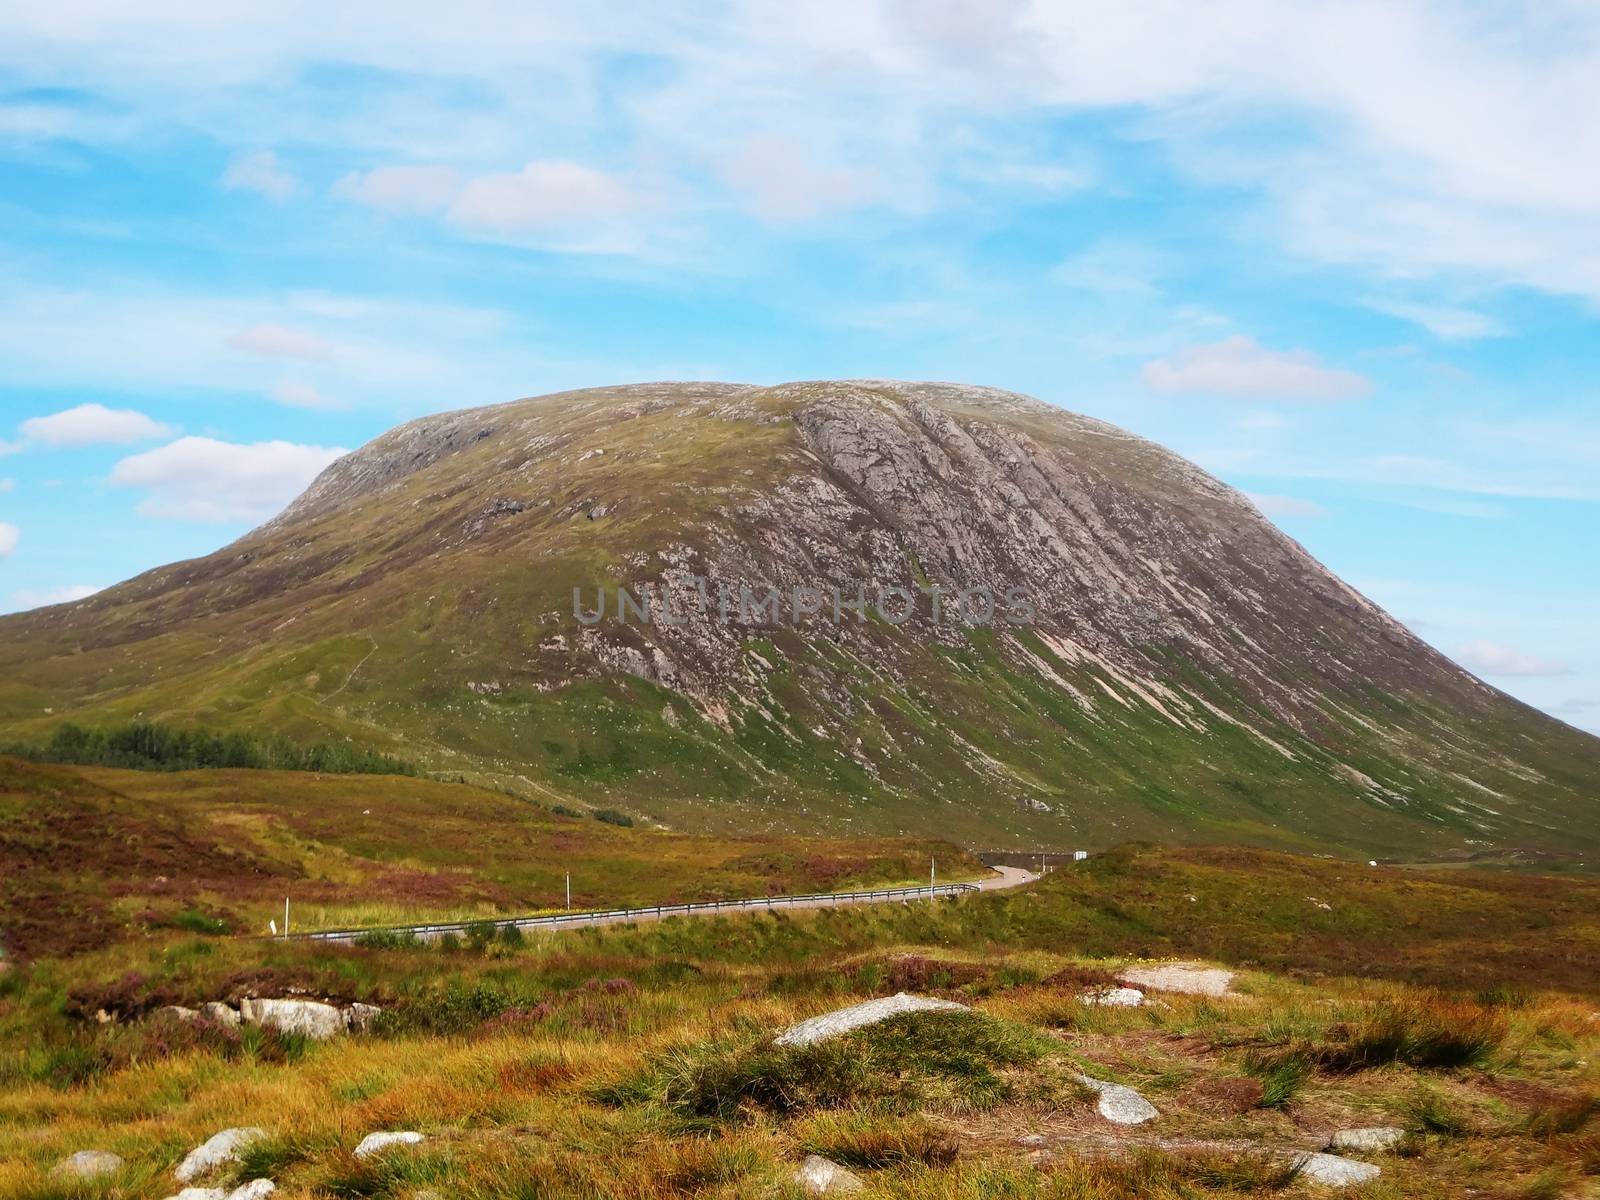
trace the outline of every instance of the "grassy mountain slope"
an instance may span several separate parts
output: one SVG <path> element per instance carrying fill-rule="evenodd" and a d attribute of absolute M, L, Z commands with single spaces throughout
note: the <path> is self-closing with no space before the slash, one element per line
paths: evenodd
<path fill-rule="evenodd" d="M 1141 837 L 1258 843 L 1375 856 L 1466 854 L 1507 847 L 1596 853 L 1600 742 L 1539 714 L 1468 676 L 1318 566 L 1240 496 L 1172 454 L 1114 428 L 1011 394 L 946 385 L 841 383 L 760 387 L 666 383 L 565 394 L 413 421 L 335 464 L 282 516 L 210 557 L 161 568 L 80 603 L 0 619 L 0 735 L 37 739 L 60 720 L 160 719 L 217 728 L 271 729 L 302 740 L 347 739 L 446 771 L 567 804 L 616 805 L 683 829 L 933 833 L 972 845 L 1074 847 Z M 726 623 L 692 612 L 681 626 L 579 625 L 571 592 L 626 585 L 656 598 L 695 579 L 729 587 L 1019 587 L 1033 600 L 1035 620 L 982 627 L 920 613 L 909 622 Z"/>

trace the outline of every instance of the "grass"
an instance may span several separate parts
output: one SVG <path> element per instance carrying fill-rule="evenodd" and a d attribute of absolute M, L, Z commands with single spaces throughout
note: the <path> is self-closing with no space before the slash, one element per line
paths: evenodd
<path fill-rule="evenodd" d="M 1391 1123 L 1415 1132 L 1399 1154 L 1383 1155 L 1377 1196 L 1453 1197 L 1491 1176 L 1506 1197 L 1572 1193 L 1597 1163 L 1600 1040 L 1592 991 L 1570 989 L 1571 964 L 1537 958 L 1549 929 L 1526 935 L 1529 912 L 1583 908 L 1586 883 L 1531 881 L 1497 892 L 1508 931 L 1491 937 L 1473 906 L 1459 908 L 1462 991 L 1419 985 L 1381 967 L 1398 932 L 1364 920 L 1290 969 L 1266 962 L 1242 913 L 1220 897 L 1244 892 L 1267 914 L 1313 883 L 1339 909 L 1366 911 L 1415 883 L 1309 859 L 1148 848 L 1131 851 L 1109 877 L 1151 880 L 1150 890 L 1120 898 L 1115 917 L 1085 902 L 1093 860 L 1023 892 L 913 905 L 738 917 L 460 941 L 453 947 L 399 942 L 344 948 L 173 933 L 35 961 L 0 976 L 0 1196 L 42 1200 L 110 1193 L 64 1189 L 48 1173 L 60 1156 L 94 1146 L 124 1155 L 131 1167 L 113 1185 L 119 1200 L 158 1200 L 174 1191 L 169 1170 L 190 1147 L 227 1125 L 260 1124 L 270 1132 L 226 1178 L 274 1177 L 286 1200 L 331 1196 L 402 1200 L 425 1188 L 474 1200 L 784 1196 L 802 1155 L 824 1153 L 867 1177 L 870 1197 L 1060 1200 L 1314 1194 L 1289 1175 L 1288 1152 L 1320 1145 L 1334 1128 Z M 1078 996 L 1114 976 L 1171 904 L 1185 912 L 1189 893 L 1213 908 L 1208 936 L 1240 972 L 1231 998 L 1167 995 L 1143 1009 L 1085 1007 Z M 382 1004 L 374 1033 L 323 1044 L 139 1018 L 164 1003 L 295 993 Z M 785 1050 L 771 1040 L 788 1023 L 903 986 L 960 1000 L 973 1011 L 901 1017 L 812 1048 Z M 1078 1071 L 1138 1088 L 1163 1114 L 1152 1125 L 1114 1131 L 1112 1141 L 1073 1076 Z M 360 1162 L 349 1151 L 376 1129 L 419 1129 L 426 1142 Z M 1537 968 L 1494 977 L 1519 925 L 1528 944 L 1510 948 Z M 108 1004 L 125 1017 L 99 1025 L 92 1014 Z M 1471 878 L 1453 876 L 1449 887 L 1476 896 Z"/>
<path fill-rule="evenodd" d="M 36 764 L 0 757 L 0 935 L 13 958 L 57 955 L 121 940 L 180 933 L 265 933 L 289 896 L 296 930 L 488 917 L 552 909 L 564 903 L 566 875 L 571 873 L 573 904 L 580 908 L 700 901 L 922 881 L 931 857 L 946 879 L 985 874 L 979 862 L 953 846 L 921 838 L 847 839 L 693 836 L 568 817 L 503 793 L 459 784 L 385 776 L 230 770 L 155 773 Z"/>

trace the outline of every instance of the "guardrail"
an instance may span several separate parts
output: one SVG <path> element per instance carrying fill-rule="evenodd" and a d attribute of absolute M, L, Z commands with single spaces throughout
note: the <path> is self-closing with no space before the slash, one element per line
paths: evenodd
<path fill-rule="evenodd" d="M 595 910 L 510 918 L 488 918 L 465 921 L 314 931 L 288 935 L 288 940 L 304 940 L 350 942 L 369 935 L 411 935 L 422 938 L 441 937 L 450 934 L 466 934 L 474 930 L 515 928 L 519 930 L 605 924 L 689 914 L 765 910 L 807 905 L 820 907 L 877 901 L 928 899 L 957 896 L 982 890 L 973 883 L 951 883 L 916 887 L 876 889 L 849 892 L 775 896 L 753 899 L 649 906 L 629 909 Z"/>

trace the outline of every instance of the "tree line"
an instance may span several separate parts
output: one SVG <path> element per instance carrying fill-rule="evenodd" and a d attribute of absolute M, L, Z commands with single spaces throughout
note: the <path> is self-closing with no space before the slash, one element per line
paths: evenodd
<path fill-rule="evenodd" d="M 420 772 L 414 763 L 348 743 L 295 743 L 281 737 L 264 739 L 242 732 L 221 733 L 195 728 L 180 728 L 155 722 L 136 722 L 91 728 L 68 722 L 56 727 L 46 743 L 0 746 L 0 752 L 34 761 L 151 770 L 185 770 L 212 768 L 295 770 L 331 773 L 416 775 Z"/>

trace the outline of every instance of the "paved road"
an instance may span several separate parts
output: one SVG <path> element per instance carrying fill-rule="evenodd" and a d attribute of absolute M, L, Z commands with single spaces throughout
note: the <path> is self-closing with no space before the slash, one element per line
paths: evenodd
<path fill-rule="evenodd" d="M 958 883 L 908 888 L 877 889 L 798 896 L 776 896 L 745 900 L 657 906 L 596 912 L 580 912 L 463 922 L 438 922 L 375 928 L 320 931 L 292 935 L 294 940 L 353 942 L 371 933 L 408 934 L 430 941 L 451 933 L 462 935 L 474 928 L 492 924 L 496 929 L 511 927 L 523 930 L 582 928 L 662 919 L 675 916 L 712 916 L 743 911 L 767 911 L 839 907 L 856 904 L 899 902 L 957 896 L 973 892 L 1010 888 L 1034 881 L 1039 876 L 1017 867 L 993 867 L 993 877 L 974 883 Z"/>
<path fill-rule="evenodd" d="M 976 885 L 982 890 L 999 890 L 1009 888 L 1036 881 L 1040 876 L 1036 873 L 1022 868 L 1007 866 L 997 866 L 990 869 L 996 873 L 993 878 L 981 881 Z"/>

